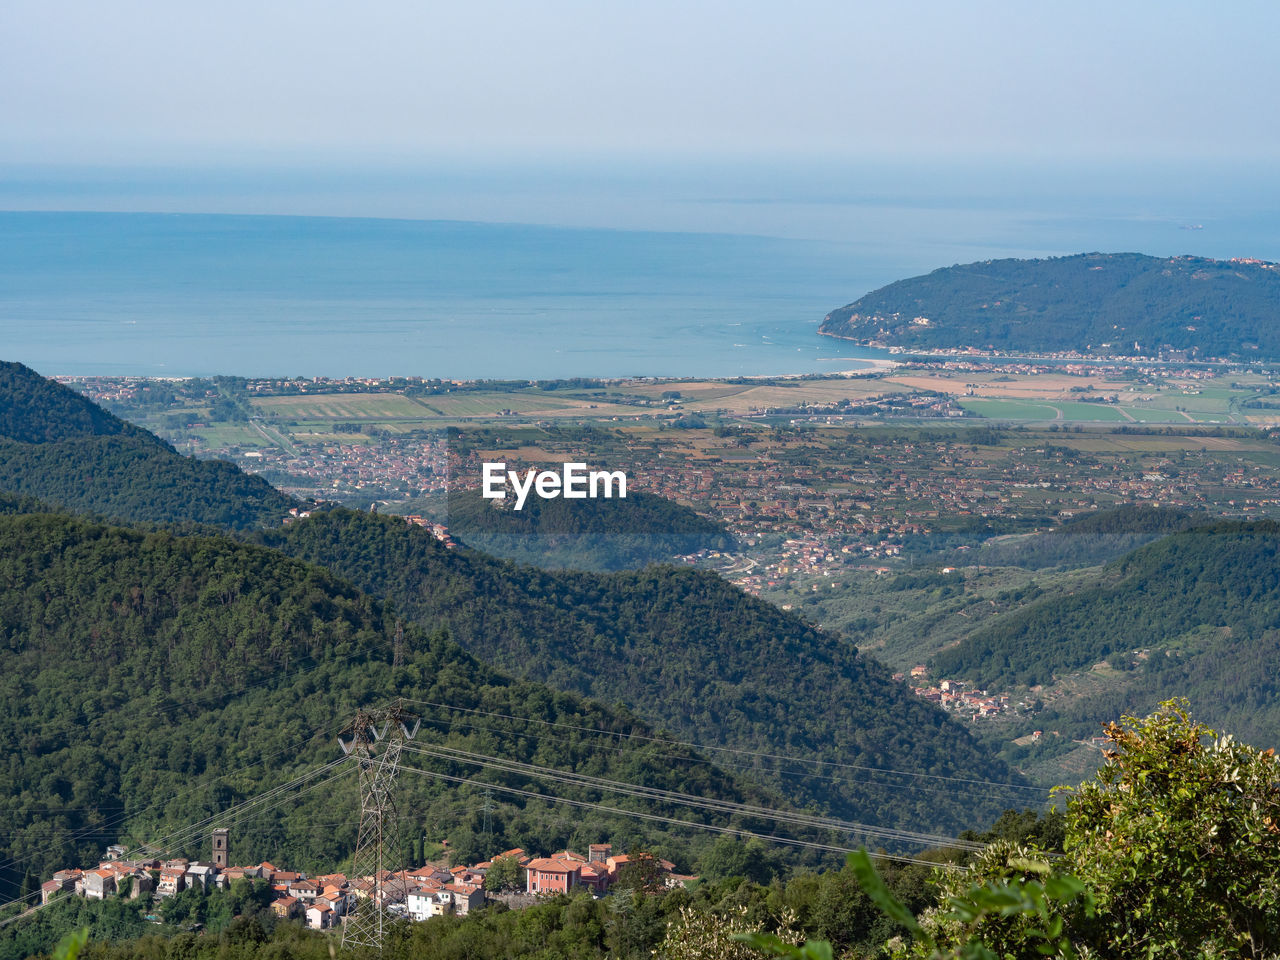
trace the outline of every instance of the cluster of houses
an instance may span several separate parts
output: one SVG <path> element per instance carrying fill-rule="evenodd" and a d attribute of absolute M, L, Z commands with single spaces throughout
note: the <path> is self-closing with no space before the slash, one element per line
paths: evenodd
<path fill-rule="evenodd" d="M 1008 694 L 992 694 L 985 690 L 969 689 L 968 682 L 956 680 L 943 680 L 935 686 L 912 685 L 912 690 L 917 696 L 935 703 L 950 711 L 968 714 L 972 720 L 994 717 L 1009 710 L 1010 699 Z M 911 681 L 919 681 L 927 676 L 927 668 L 923 665 L 916 665 L 910 672 Z M 894 674 L 894 680 L 905 680 L 904 674 Z"/>
<path fill-rule="evenodd" d="M 227 888 L 232 881 L 244 878 L 266 880 L 277 894 L 271 905 L 274 913 L 283 919 L 298 919 L 317 929 L 327 929 L 353 908 L 359 895 L 368 896 L 372 881 L 349 881 L 342 873 L 309 878 L 304 874 L 279 869 L 267 861 L 255 866 L 224 866 L 211 862 L 193 862 L 182 858 L 166 859 L 123 859 L 124 848 L 114 844 L 96 868 L 60 870 L 41 886 L 42 902 L 46 903 L 65 891 L 90 899 L 124 896 L 135 899 L 145 896 L 160 900 L 192 889 L 207 891 Z"/>
<path fill-rule="evenodd" d="M 384 872 L 380 876 L 351 879 L 339 873 L 310 877 L 303 873 L 283 870 L 266 861 L 254 866 L 227 866 L 227 831 L 214 831 L 214 862 L 194 862 L 183 859 L 125 859 L 127 852 L 122 845 L 112 845 L 96 868 L 57 871 L 42 887 L 42 903 L 68 892 L 93 900 L 116 896 L 165 898 L 194 888 L 204 891 L 226 888 L 232 881 L 244 878 L 266 880 L 276 893 L 270 907 L 278 918 L 304 921 L 307 926 L 321 930 L 335 927 L 365 899 L 371 899 L 389 912 L 417 921 L 448 914 L 463 916 L 486 905 L 485 878 L 496 862 L 505 858 L 518 866 L 525 893 L 533 898 L 584 891 L 602 897 L 635 857 L 613 854 L 610 844 L 591 844 L 586 857 L 566 849 L 547 857 L 531 857 L 521 848 L 509 850 L 490 861 L 447 869 L 429 864 L 419 868 Z M 677 874 L 672 862 L 650 859 L 666 887 L 680 886 L 695 878 Z"/>
<path fill-rule="evenodd" d="M 456 548 L 457 544 L 453 539 L 446 526 L 420 515 L 405 515 L 401 518 L 408 524 L 429 529 L 433 536 L 447 547 L 451 549 Z"/>

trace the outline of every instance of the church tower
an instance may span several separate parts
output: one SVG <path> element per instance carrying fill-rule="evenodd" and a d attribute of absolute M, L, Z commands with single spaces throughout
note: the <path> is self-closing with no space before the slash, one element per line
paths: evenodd
<path fill-rule="evenodd" d="M 228 865 L 228 829 L 224 828 L 213 829 L 212 838 L 213 864 L 221 869 L 226 869 Z"/>

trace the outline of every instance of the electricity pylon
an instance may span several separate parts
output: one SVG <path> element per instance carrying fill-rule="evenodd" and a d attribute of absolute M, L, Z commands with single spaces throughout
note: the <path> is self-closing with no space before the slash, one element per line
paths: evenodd
<path fill-rule="evenodd" d="M 415 737 L 420 725 L 420 718 L 406 713 L 399 701 L 386 709 L 359 712 L 337 738 L 344 754 L 354 757 L 359 766 L 361 809 L 357 843 L 352 860 L 351 878 L 353 882 L 368 877 L 372 880 L 368 898 L 357 898 L 355 908 L 343 921 L 343 946 L 364 945 L 380 951 L 383 943 L 388 865 L 389 861 L 387 843 L 396 837 L 396 814 L 392 791 L 404 742 Z M 349 742 L 342 739 L 345 733 L 350 736 Z"/>

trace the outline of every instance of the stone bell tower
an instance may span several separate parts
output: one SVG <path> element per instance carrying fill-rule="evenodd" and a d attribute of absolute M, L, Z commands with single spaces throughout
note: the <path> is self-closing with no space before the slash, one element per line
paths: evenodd
<path fill-rule="evenodd" d="M 214 865 L 221 869 L 226 869 L 229 863 L 228 856 L 228 829 L 224 828 L 213 829 L 212 836 L 212 858 Z"/>

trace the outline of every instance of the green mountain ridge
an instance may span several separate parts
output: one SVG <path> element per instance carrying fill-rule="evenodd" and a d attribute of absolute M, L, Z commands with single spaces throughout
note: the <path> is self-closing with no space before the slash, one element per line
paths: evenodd
<path fill-rule="evenodd" d="M 61 515 L 16 513 L 0 516 L 0 782 L 0 897 L 6 900 L 58 868 L 96 863 L 106 843 L 149 841 L 341 756 L 334 736 L 356 710 L 404 696 L 424 718 L 419 744 L 448 743 L 471 751 L 713 797 L 778 807 L 778 796 L 757 790 L 685 747 L 665 742 L 635 717 L 532 682 L 512 680 L 475 660 L 442 633 L 404 624 L 401 667 L 391 666 L 394 619 L 385 606 L 325 571 L 263 548 L 219 537 L 133 531 Z M 398 803 L 405 816 L 402 853 L 413 837 L 450 838 L 456 855 L 480 858 L 517 843 L 541 850 L 605 839 L 653 845 L 688 868 L 715 836 L 588 810 L 568 818 L 533 801 L 497 795 L 492 837 L 481 833 L 477 788 L 402 773 Z M 233 855 L 239 863 L 272 858 L 303 870 L 331 868 L 351 855 L 358 807 L 353 777 L 324 790 L 234 824 Z M 495 774 L 491 782 L 596 802 L 601 797 L 577 787 L 546 784 L 533 774 Z M 606 803 L 693 820 L 760 825 L 753 821 L 607 797 Z M 478 767 L 406 755 L 405 764 L 462 777 L 484 776 Z M 204 850 L 198 835 L 174 851 L 190 855 Z M 427 705 L 442 703 L 486 715 L 460 714 Z M 569 724 L 548 732 L 545 722 Z"/>
<path fill-rule="evenodd" d="M 625 499 L 585 499 L 579 500 L 530 498 L 520 511 L 494 505 L 496 501 L 483 499 L 478 491 L 463 490 L 450 493 L 448 500 L 448 525 L 450 533 L 463 542 L 490 555 L 547 568 L 565 568 L 600 572 L 642 568 L 650 563 L 670 561 L 675 556 L 695 553 L 704 549 L 728 550 L 734 542 L 721 524 L 702 517 L 688 507 L 642 491 L 631 491 Z"/>
<path fill-rule="evenodd" d="M 1027 789 L 990 787 L 1012 779 L 1006 766 L 986 757 L 963 728 L 892 680 L 885 668 L 858 655 L 854 645 L 824 633 L 709 574 L 663 567 L 618 574 L 554 573 L 513 565 L 470 550 L 448 551 L 426 531 L 391 517 L 323 510 L 309 520 L 257 533 L 259 544 L 329 569 L 338 579 L 394 604 L 398 614 L 431 630 L 444 627 L 465 648 L 500 671 L 580 695 L 628 705 L 629 713 L 686 741 L 733 748 L 716 756 L 722 763 L 743 768 L 793 801 L 864 823 L 890 824 L 934 833 L 965 828 L 996 817 L 1007 806 L 1040 799 Z M 202 523 L 239 503 L 239 483 L 256 482 L 223 463 L 214 474 L 204 464 L 168 453 L 164 464 L 173 471 L 172 481 L 150 486 L 146 477 L 125 483 L 98 512 L 143 522 Z M 69 490 L 77 477 L 76 451 L 89 451 L 80 473 L 97 471 L 101 458 L 85 445 L 107 437 L 21 445 L 35 458 L 57 454 L 65 468 L 54 472 Z M 207 483 L 208 505 L 189 497 L 169 501 L 173 512 L 155 510 L 169 489 Z M 62 503 L 27 474 L 15 470 L 20 494 Z M 252 526 L 242 515 L 225 526 Z M 957 777 L 954 784 L 930 776 Z M 291 623 L 292 610 L 277 617 Z M 266 598 L 268 611 L 280 601 Z"/>
<path fill-rule="evenodd" d="M 1176 531 L 1101 568 L 1091 584 L 1068 595 L 1041 599 L 1004 615 L 933 658 L 931 666 L 939 675 L 970 679 L 992 687 L 1046 683 L 1054 677 L 1085 670 L 1105 658 L 1129 674 L 1122 688 L 1087 698 L 1061 711 L 1061 717 L 1082 723 L 1091 718 L 1140 713 L 1170 696 L 1187 696 L 1208 721 L 1259 741 L 1280 743 L 1280 705 L 1274 665 L 1280 653 L 1280 523 L 1220 521 Z"/>
<path fill-rule="evenodd" d="M 44 377 L 19 362 L 0 361 L 0 395 L 6 402 L 0 405 L 0 436 L 22 443 L 46 443 L 92 436 L 122 436 L 167 446 L 152 434 L 110 413 L 72 390 Z"/>
<path fill-rule="evenodd" d="M 852 648 L 709 575 L 663 568 L 623 574 L 555 574 L 514 565 L 468 550 L 448 551 L 427 532 L 395 518 L 334 511 L 259 534 L 260 544 L 243 543 L 243 528 L 268 521 L 269 496 L 238 515 L 242 484 L 260 487 L 229 464 L 205 464 L 178 456 L 151 438 L 50 429 L 48 442 L 4 441 L 6 475 L 18 489 L 0 497 L 0 738 L 8 791 L 0 810 L 0 886 L 15 894 L 56 867 L 93 862 L 106 842 L 146 840 L 178 824 L 194 822 L 335 755 L 334 733 L 356 708 L 402 695 L 421 705 L 425 729 L 474 751 L 692 793 L 778 806 L 794 803 L 860 820 L 939 832 L 968 827 L 1028 798 L 1027 790 L 1005 797 L 985 780 L 1007 780 L 1008 769 L 983 757 L 963 729 L 910 694 Z M 602 811 L 552 814 L 535 801 L 500 800 L 491 843 L 545 850 L 607 838 L 624 847 L 643 842 L 689 869 L 714 837 L 673 826 L 657 830 Z M 341 783 L 239 833 L 236 859 L 276 856 L 307 870 L 332 865 L 350 852 L 353 824 L 333 811 L 352 808 L 354 785 Z M 455 856 L 485 856 L 476 787 L 409 777 L 414 836 L 449 837 Z M 133 530 L 53 512 L 62 502 L 151 525 Z M 106 470 L 104 464 L 138 449 L 145 444 L 155 459 L 134 475 Z M 242 531 L 240 540 L 190 529 L 218 518 Z M 391 634 L 404 617 L 404 667 L 391 668 Z M 535 775 L 499 774 L 499 783 L 545 792 Z M 671 738 L 736 748 L 706 757 Z M 475 766 L 437 763 L 439 772 L 474 778 Z M 582 700 L 583 693 L 642 708 L 605 707 Z M 834 762 L 826 767 L 771 758 L 769 753 Z M 521 680 L 475 660 L 486 651 Z M 352 579 L 361 579 L 387 599 L 369 596 Z M 452 632 L 478 652 L 468 654 L 444 632 Z M 762 822 L 750 827 L 773 835 L 781 828 Z M 33 463 L 50 466 L 45 476 L 32 477 Z M 531 725 L 524 717 L 571 727 Z M 618 735 L 602 745 L 598 730 Z M 655 809 L 639 799 L 620 804 Z"/>
<path fill-rule="evenodd" d="M 948 267 L 882 287 L 826 315 L 818 331 L 826 335 L 916 350 L 975 348 L 1014 353 L 1085 352 L 1101 355 L 1154 355 L 1161 350 L 1184 351 L 1192 357 L 1280 358 L 1280 332 L 1273 322 L 1280 305 L 1280 265 L 1250 260 L 1222 261 L 1190 256 L 1159 258 L 1133 253 L 1089 253 L 1037 260 L 1001 259 Z"/>
<path fill-rule="evenodd" d="M 984 543 L 975 557 L 988 566 L 1016 566 L 1028 569 L 1083 567 L 1106 563 L 1174 532 L 1184 530 L 1205 521 L 1205 517 L 1174 509 L 1126 504 L 1116 509 L 1101 511 L 1071 520 L 1052 530 L 1010 540 Z M 972 558 L 958 552 L 952 555 L 952 562 L 959 565 Z"/>
<path fill-rule="evenodd" d="M 122 522 L 209 524 L 229 528 L 252 528 L 278 524 L 296 501 L 276 490 L 263 479 L 247 475 L 230 462 L 185 458 L 153 435 L 110 414 L 68 388 L 45 379 L 21 364 L 0 363 L 0 490 L 37 498 L 56 508 Z"/>
<path fill-rule="evenodd" d="M 618 703 L 680 739 L 732 748 L 757 776 L 797 801 L 850 819 L 924 829 L 956 828 L 995 815 L 1027 794 L 1015 788 L 997 800 L 992 789 L 945 788 L 909 774 L 877 774 L 878 768 L 1001 782 L 1014 779 L 1003 765 L 984 756 L 964 728 L 896 682 L 882 665 L 859 655 L 853 644 L 825 633 L 707 573 L 664 566 L 611 574 L 548 571 L 502 562 L 471 550 L 448 550 L 425 531 L 393 518 L 335 509 L 280 530 L 257 534 L 258 542 L 329 569 L 390 602 L 407 618 L 444 625 L 459 643 L 479 657 L 513 674 L 612 703 Z M 835 763 L 827 768 L 768 760 L 776 754 Z"/>

